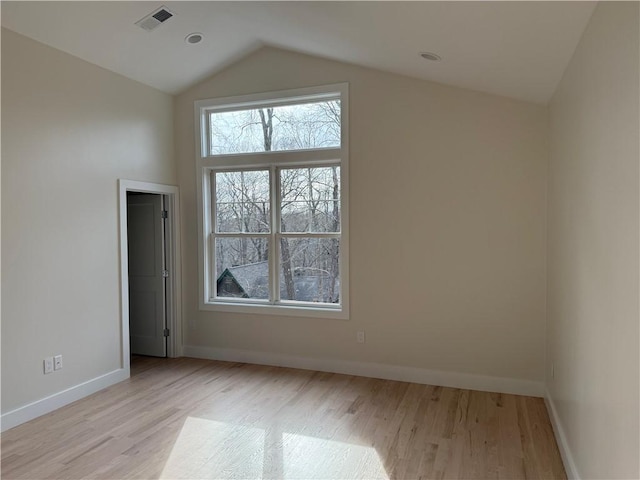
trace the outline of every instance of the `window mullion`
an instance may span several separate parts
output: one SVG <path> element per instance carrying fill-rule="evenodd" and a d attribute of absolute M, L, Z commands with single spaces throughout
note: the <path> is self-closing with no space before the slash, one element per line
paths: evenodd
<path fill-rule="evenodd" d="M 216 298 L 218 293 L 217 290 L 216 265 L 216 253 L 215 248 L 216 246 L 214 233 L 211 233 L 207 240 L 209 247 L 209 251 L 212 252 L 209 258 L 209 272 L 210 270 L 209 280 L 211 287 L 209 290 L 209 298 Z"/>
<path fill-rule="evenodd" d="M 265 238 L 270 239 L 271 235 L 270 233 L 258 232 L 255 233 L 251 232 L 235 232 L 231 233 L 221 232 L 212 232 L 212 235 L 217 238 Z"/>
<path fill-rule="evenodd" d="M 281 233 L 279 237 L 296 239 L 297 238 L 326 238 L 330 239 L 332 238 L 337 239 L 341 239 L 341 232 L 287 232 L 285 233 Z"/>
<path fill-rule="evenodd" d="M 216 188 L 216 177 L 214 171 L 209 171 L 211 197 L 210 200 L 211 224 L 211 231 L 207 241 L 209 242 L 210 262 L 210 272 L 209 279 L 211 287 L 209 289 L 209 298 L 216 298 L 218 294 L 217 287 L 217 280 L 216 275 L 217 267 L 216 265 L 217 261 L 215 235 L 217 228 L 217 205 L 216 201 L 217 197 Z"/>
<path fill-rule="evenodd" d="M 280 302 L 280 289 L 279 246 L 280 216 L 280 198 L 279 171 L 274 165 L 270 169 L 270 197 L 271 219 L 270 263 L 269 264 L 270 274 L 269 278 L 270 282 L 270 303 L 274 304 Z"/>

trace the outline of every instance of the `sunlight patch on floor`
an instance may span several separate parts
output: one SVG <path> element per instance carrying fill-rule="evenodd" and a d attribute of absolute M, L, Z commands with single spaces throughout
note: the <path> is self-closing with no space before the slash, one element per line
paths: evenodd
<path fill-rule="evenodd" d="M 290 479 L 362 478 L 388 480 L 388 476 L 375 448 L 278 431 L 272 427 L 267 431 L 259 428 L 231 424 L 188 416 L 174 445 L 160 478 L 165 479 L 265 479 L 269 478 Z"/>
<path fill-rule="evenodd" d="M 249 479 L 262 478 L 263 466 L 265 432 L 261 429 L 226 424 L 221 422 L 198 418 L 188 417 L 174 446 L 160 478 L 165 479 L 244 478 Z"/>
<path fill-rule="evenodd" d="M 283 478 L 290 479 L 335 479 L 339 478 L 348 479 L 373 479 L 390 480 L 376 451 L 373 447 L 369 447 L 329 440 L 320 439 L 302 435 L 283 433 L 283 440 Z"/>

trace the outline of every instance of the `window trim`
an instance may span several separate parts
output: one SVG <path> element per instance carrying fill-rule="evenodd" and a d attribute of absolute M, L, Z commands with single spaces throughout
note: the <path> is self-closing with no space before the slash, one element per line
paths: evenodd
<path fill-rule="evenodd" d="M 348 191 L 349 179 L 349 139 L 348 134 L 349 114 L 348 83 L 329 85 L 195 101 L 194 121 L 196 156 L 198 227 L 198 293 L 200 310 L 236 313 L 339 319 L 349 319 L 349 198 Z M 211 181 L 211 172 L 245 169 L 269 169 L 271 173 L 271 190 L 277 189 L 278 180 L 275 175 L 279 168 L 304 168 L 331 164 L 340 164 L 341 212 L 340 255 L 340 306 L 324 304 L 312 304 L 296 305 L 294 300 L 276 304 L 261 303 L 253 305 L 246 299 L 223 300 L 210 298 L 214 270 L 211 243 L 215 237 L 211 234 L 213 223 L 213 211 Z M 232 154 L 209 155 L 209 111 L 214 110 L 225 111 L 274 105 L 290 105 L 339 98 L 341 102 L 341 147 L 304 150 L 295 150 Z M 274 255 L 270 255 L 270 266 L 278 261 Z M 275 236 L 281 235 L 275 229 L 276 225 L 271 225 Z"/>

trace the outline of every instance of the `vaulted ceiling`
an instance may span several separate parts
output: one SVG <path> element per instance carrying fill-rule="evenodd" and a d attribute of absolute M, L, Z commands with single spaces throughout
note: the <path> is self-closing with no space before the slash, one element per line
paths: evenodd
<path fill-rule="evenodd" d="M 595 7 L 595 2 L 570 1 L 566 2 L 487 2 L 483 1 L 461 2 L 242 2 L 186 1 L 182 2 L 72 1 L 18 2 L 2 1 L 2 26 L 135 80 L 172 94 L 179 93 L 264 45 L 268 45 L 414 77 L 539 103 L 546 103 L 553 93 Z M 149 33 L 134 23 L 163 5 L 176 15 Z M 201 43 L 193 45 L 184 42 L 185 37 L 193 31 L 205 36 Z M 428 62 L 418 54 L 425 51 L 433 52 L 443 57 L 441 62 Z"/>

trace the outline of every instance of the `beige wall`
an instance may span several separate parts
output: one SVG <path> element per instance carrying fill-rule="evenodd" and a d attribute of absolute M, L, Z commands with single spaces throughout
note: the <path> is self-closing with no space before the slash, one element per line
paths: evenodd
<path fill-rule="evenodd" d="M 547 382 L 551 401 L 555 406 L 577 474 L 583 478 L 639 478 L 639 315 L 639 131 L 639 62 L 638 3 L 603 2 L 597 7 L 550 106 L 550 133 L 548 259 L 549 284 L 547 342 Z M 555 366 L 555 378 L 551 378 L 551 365 Z"/>
<path fill-rule="evenodd" d="M 118 231 L 118 178 L 170 183 L 176 180 L 173 145 L 172 101 L 170 96 L 3 29 L 2 38 L 2 412 L 6 412 L 114 370 L 121 367 Z M 42 359 L 55 354 L 63 354 L 65 368 L 52 374 L 43 375 Z"/>
<path fill-rule="evenodd" d="M 416 80 L 275 49 L 265 48 L 179 96 L 174 100 L 179 179 L 183 204 L 183 303 L 187 345 L 227 348 L 336 360 L 347 360 L 539 381 L 543 379 L 545 305 L 545 191 L 547 152 L 546 107 Z M 217 313 L 198 311 L 197 244 L 193 102 L 200 99 L 336 83 L 350 83 L 350 231 L 351 317 L 349 321 Z M 357 330 L 366 330 L 367 344 L 356 344 Z"/>

